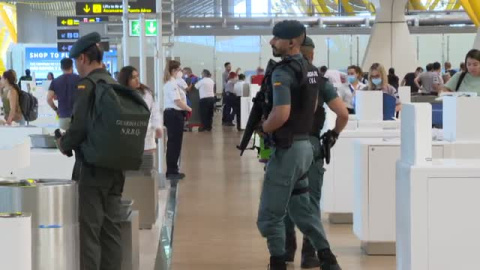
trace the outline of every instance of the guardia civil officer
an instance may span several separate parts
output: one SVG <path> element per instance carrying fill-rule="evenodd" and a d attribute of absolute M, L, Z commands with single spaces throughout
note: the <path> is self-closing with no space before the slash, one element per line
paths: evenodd
<path fill-rule="evenodd" d="M 324 104 L 326 103 L 328 106 L 337 116 L 335 128 L 331 131 L 325 133 L 325 136 L 331 136 L 326 141 L 336 140 L 339 134 L 344 128 L 348 121 L 348 111 L 342 100 L 338 95 L 333 85 L 325 78 L 321 77 L 319 83 L 317 108 L 315 112 L 312 129 L 310 131 L 310 141 L 314 148 L 314 161 L 308 171 L 308 176 L 310 193 L 310 197 L 315 213 L 319 214 L 324 172 L 324 158 L 322 150 L 321 152 L 320 134 L 325 121 L 325 113 Z M 301 268 L 314 268 L 320 266 L 322 270 L 327 269 L 340 269 L 333 254 L 330 249 L 329 241 L 324 237 L 322 240 L 322 246 L 318 255 L 323 261 L 318 261 L 316 250 L 304 234 L 302 250 Z M 286 260 L 294 262 L 296 248 L 295 225 L 288 215 L 285 219 L 286 233 Z M 301 49 L 302 55 L 311 63 L 313 62 L 315 45 L 311 38 L 307 37 Z M 322 232 L 324 232 L 323 226 L 320 223 Z"/>
<path fill-rule="evenodd" d="M 69 55 L 75 62 L 76 68 L 81 78 L 77 87 L 77 96 L 74 106 L 71 125 L 58 142 L 60 150 L 64 153 L 75 150 L 76 159 L 72 179 L 78 181 L 79 203 L 80 242 L 80 264 L 82 270 L 116 270 L 121 269 L 122 256 L 121 235 L 119 223 L 119 207 L 125 179 L 122 171 L 107 169 L 90 165 L 85 163 L 79 146 L 87 139 L 87 122 L 91 98 L 94 93 L 95 86 L 92 82 L 103 80 L 111 85 L 117 83 L 102 66 L 103 52 L 99 45 L 101 38 L 99 34 L 95 32 L 80 38 L 73 46 Z"/>
<path fill-rule="evenodd" d="M 313 161 L 313 149 L 309 139 L 309 134 L 312 126 L 318 91 L 320 77 L 317 69 L 308 63 L 299 52 L 306 35 L 306 29 L 299 21 L 284 21 L 277 24 L 273 30 L 273 37 L 270 43 L 272 47 L 274 56 L 283 58 L 281 62 L 275 66 L 269 87 L 272 91 L 272 95 L 268 98 L 274 107 L 262 126 L 263 132 L 272 134 L 274 144 L 272 154 L 266 169 L 260 203 L 257 225 L 262 235 L 266 238 L 270 254 L 270 261 L 269 270 L 286 270 L 285 231 L 284 219 L 288 208 L 289 215 L 297 226 L 309 239 L 319 254 L 323 254 L 324 241 L 325 237 L 320 224 L 320 218 L 318 212 L 312 207 L 308 190 L 309 186 L 307 173 Z"/>

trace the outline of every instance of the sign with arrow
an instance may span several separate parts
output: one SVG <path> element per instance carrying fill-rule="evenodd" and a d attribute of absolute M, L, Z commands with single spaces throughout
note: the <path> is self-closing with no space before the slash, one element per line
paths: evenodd
<path fill-rule="evenodd" d="M 145 20 L 145 30 L 146 36 L 157 36 L 158 32 L 158 25 L 156 20 Z M 130 26 L 129 35 L 134 37 L 136 36 L 140 36 L 140 21 L 138 20 L 130 20 L 129 23 Z"/>
<path fill-rule="evenodd" d="M 75 42 L 57 42 L 57 48 L 58 52 L 69 52 Z"/>
<path fill-rule="evenodd" d="M 76 2 L 76 15 L 122 15 L 123 11 L 123 6 L 121 1 L 119 2 L 107 2 L 101 3 L 81 2 Z M 128 7 L 129 13 L 156 13 L 156 1 L 152 0 L 138 0 L 134 2 L 130 2 Z"/>
<path fill-rule="evenodd" d="M 77 40 L 79 37 L 79 30 L 77 29 L 71 29 L 67 30 L 57 30 L 57 39 L 62 40 Z"/>
<path fill-rule="evenodd" d="M 108 20 L 108 16 L 98 16 L 94 17 L 82 16 L 73 16 L 71 17 L 57 17 L 57 26 L 60 27 L 72 27 L 79 26 L 80 22 L 85 23 L 90 23 L 107 22 Z"/>
<path fill-rule="evenodd" d="M 57 42 L 57 48 L 58 52 L 69 52 L 75 42 Z M 110 46 L 109 42 L 100 42 L 100 46 L 103 50 L 104 51 L 108 51 L 110 50 Z"/>

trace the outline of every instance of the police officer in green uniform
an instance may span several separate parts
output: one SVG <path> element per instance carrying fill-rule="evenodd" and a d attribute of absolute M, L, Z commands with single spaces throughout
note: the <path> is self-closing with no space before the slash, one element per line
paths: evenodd
<path fill-rule="evenodd" d="M 77 87 L 77 95 L 73 111 L 71 126 L 57 142 L 61 151 L 65 154 L 74 150 L 76 159 L 72 179 L 78 181 L 79 203 L 80 245 L 80 264 L 82 270 L 121 270 L 122 256 L 121 235 L 119 217 L 120 202 L 125 179 L 123 171 L 101 168 L 85 163 L 79 146 L 87 139 L 87 124 L 90 107 L 95 89 L 95 83 L 101 80 L 111 84 L 116 83 L 102 66 L 103 52 L 99 45 L 101 38 L 99 34 L 94 32 L 80 38 L 73 46 L 69 55 L 75 62 L 76 68 L 81 78 Z"/>
<path fill-rule="evenodd" d="M 348 122 L 348 111 L 341 99 L 338 95 L 334 87 L 327 79 L 322 77 L 320 80 L 320 87 L 319 87 L 317 108 L 315 112 L 314 123 L 310 135 L 310 141 L 314 148 L 314 161 L 308 171 L 308 176 L 310 192 L 310 198 L 316 213 L 320 213 L 320 202 L 323 182 L 324 168 L 324 156 L 321 150 L 320 133 L 323 128 L 325 120 L 325 113 L 324 104 L 326 103 L 328 106 L 337 116 L 335 128 L 331 131 L 327 132 L 325 136 L 334 136 L 326 139 L 329 140 L 338 138 L 338 134 L 342 131 Z M 322 238 L 322 253 L 317 255 L 313 246 L 304 234 L 302 250 L 301 268 L 314 268 L 321 265 L 322 269 L 340 269 L 339 266 L 331 265 L 325 265 L 329 262 L 332 262 L 334 256 L 330 249 L 330 246 L 326 238 Z M 294 261 L 296 247 L 295 226 L 288 214 L 285 219 L 286 233 L 286 261 Z M 302 55 L 311 63 L 313 62 L 315 45 L 311 38 L 307 37 L 301 49 Z M 323 258 L 322 265 L 317 257 Z M 323 226 L 321 226 L 322 233 L 324 231 Z"/>
<path fill-rule="evenodd" d="M 309 239 L 320 255 L 325 237 L 321 227 L 320 216 L 312 206 L 308 190 L 309 185 L 307 173 L 313 161 L 313 149 L 309 139 L 309 134 L 312 126 L 318 91 L 319 74 L 317 69 L 309 64 L 300 53 L 301 46 L 305 39 L 306 33 L 305 27 L 299 21 L 283 21 L 274 26 L 273 33 L 274 38 L 270 41 L 274 56 L 282 58 L 282 62 L 276 66 L 273 72 L 271 82 L 272 95 L 271 100 L 273 108 L 268 117 L 262 125 L 262 132 L 272 134 L 274 145 L 271 157 L 267 165 L 260 202 L 257 224 L 260 232 L 266 238 L 270 254 L 269 270 L 286 270 L 285 231 L 284 219 L 287 212 L 297 226 Z"/>

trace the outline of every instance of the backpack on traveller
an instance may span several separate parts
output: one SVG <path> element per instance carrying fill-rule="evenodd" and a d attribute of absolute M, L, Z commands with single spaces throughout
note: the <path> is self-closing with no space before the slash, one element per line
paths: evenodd
<path fill-rule="evenodd" d="M 141 166 L 144 149 L 144 143 L 150 116 L 150 111 L 144 100 L 138 92 L 118 84 L 109 84 L 102 80 L 94 82 L 92 79 L 87 77 L 95 86 L 92 92 L 92 98 L 88 117 L 86 141 L 81 145 L 81 151 L 84 157 L 85 162 L 100 167 L 121 170 L 138 170 Z"/>
<path fill-rule="evenodd" d="M 24 116 L 25 121 L 29 122 L 34 121 L 38 118 L 38 102 L 37 98 L 30 93 L 22 90 L 18 90 L 19 98 L 19 105 L 22 112 L 23 118 Z"/>

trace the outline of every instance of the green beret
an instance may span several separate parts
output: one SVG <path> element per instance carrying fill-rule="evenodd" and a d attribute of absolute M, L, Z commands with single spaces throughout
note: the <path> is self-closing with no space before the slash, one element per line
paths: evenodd
<path fill-rule="evenodd" d="M 92 46 L 96 44 L 101 42 L 101 38 L 100 34 L 96 32 L 93 32 L 83 36 L 75 42 L 71 49 L 69 53 L 69 58 L 70 58 L 74 59 L 78 57 L 85 51 Z"/>
<path fill-rule="evenodd" d="M 283 21 L 278 23 L 274 26 L 273 31 L 273 35 L 278 38 L 283 39 L 293 39 L 306 34 L 306 30 L 305 26 L 298 21 L 296 20 L 285 20 Z"/>
<path fill-rule="evenodd" d="M 311 38 L 307 36 L 305 39 L 304 44 L 303 42 L 302 47 L 310 47 L 315 48 L 315 45 L 312 39 Z"/>

